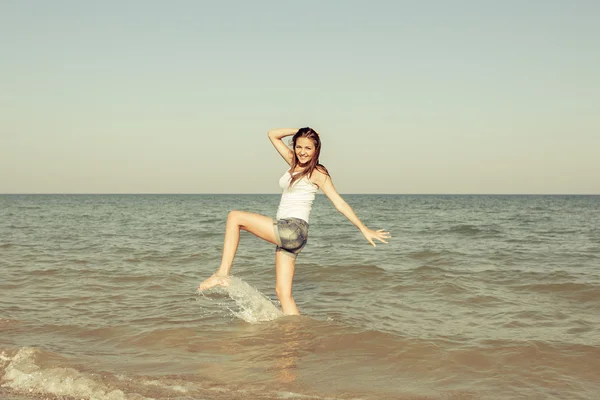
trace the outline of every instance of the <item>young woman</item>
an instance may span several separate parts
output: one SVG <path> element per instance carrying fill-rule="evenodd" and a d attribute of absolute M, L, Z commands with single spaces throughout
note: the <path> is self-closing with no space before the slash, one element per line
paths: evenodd
<path fill-rule="evenodd" d="M 284 314 L 298 315 L 299 311 L 292 296 L 292 284 L 297 256 L 307 242 L 309 216 L 317 189 L 321 189 L 339 211 L 358 228 L 371 245 L 376 246 L 374 239 L 387 244 L 385 239 L 390 238 L 390 234 L 382 229 L 375 231 L 368 228 L 361 222 L 352 209 L 340 196 L 335 189 L 327 169 L 319 163 L 321 144 L 319 134 L 313 129 L 308 127 L 300 129 L 290 128 L 273 129 L 268 132 L 269 139 L 280 154 L 290 167 L 280 179 L 279 184 L 283 192 L 275 220 L 269 217 L 253 213 L 240 211 L 231 211 L 227 218 L 222 261 L 218 271 L 199 285 L 198 290 L 204 290 L 218 285 L 227 286 L 227 281 L 239 242 L 241 228 L 261 238 L 276 245 L 276 292 Z M 282 140 L 282 138 L 293 135 L 293 152 Z"/>

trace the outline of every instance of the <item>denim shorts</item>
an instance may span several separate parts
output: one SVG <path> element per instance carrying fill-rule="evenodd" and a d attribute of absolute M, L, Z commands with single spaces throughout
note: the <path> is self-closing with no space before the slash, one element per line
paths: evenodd
<path fill-rule="evenodd" d="M 296 258 L 307 242 L 308 236 L 308 230 L 309 226 L 307 222 L 298 218 L 285 218 L 274 221 L 274 230 L 278 245 L 275 251 L 281 251 L 290 256 Z"/>

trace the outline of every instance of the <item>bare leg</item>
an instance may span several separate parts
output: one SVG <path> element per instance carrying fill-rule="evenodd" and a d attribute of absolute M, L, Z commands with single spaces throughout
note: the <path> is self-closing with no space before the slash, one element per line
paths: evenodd
<path fill-rule="evenodd" d="M 223 251 L 221 264 L 217 272 L 199 285 L 198 289 L 203 290 L 218 285 L 225 285 L 227 280 L 223 279 L 228 276 L 235 256 L 240 239 L 240 230 L 242 229 L 250 232 L 262 239 L 277 245 L 277 241 L 273 227 L 273 219 L 259 214 L 241 211 L 231 211 L 228 216 L 226 227 Z"/>
<path fill-rule="evenodd" d="M 295 259 L 281 251 L 276 251 L 276 293 L 281 304 L 283 313 L 287 315 L 298 315 L 300 314 L 292 295 L 292 285 L 295 269 Z"/>

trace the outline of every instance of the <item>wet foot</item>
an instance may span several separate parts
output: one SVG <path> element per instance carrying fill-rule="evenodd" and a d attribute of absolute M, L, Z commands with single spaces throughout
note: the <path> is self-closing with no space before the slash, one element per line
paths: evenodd
<path fill-rule="evenodd" d="M 229 284 L 228 276 L 219 276 L 215 274 L 212 275 L 212 276 L 202 282 L 198 287 L 198 291 L 209 289 L 216 286 L 228 286 Z"/>

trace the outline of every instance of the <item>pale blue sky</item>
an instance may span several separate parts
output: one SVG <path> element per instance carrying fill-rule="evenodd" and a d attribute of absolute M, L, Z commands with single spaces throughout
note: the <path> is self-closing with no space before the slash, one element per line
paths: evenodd
<path fill-rule="evenodd" d="M 592 0 L 472 1 L 130 1 L 0 0 L 0 193 L 278 193 L 277 180 L 287 167 L 269 143 L 266 133 L 269 128 L 311 126 L 323 133 L 322 163 L 327 166 L 340 193 L 600 193 L 600 2 Z"/>

